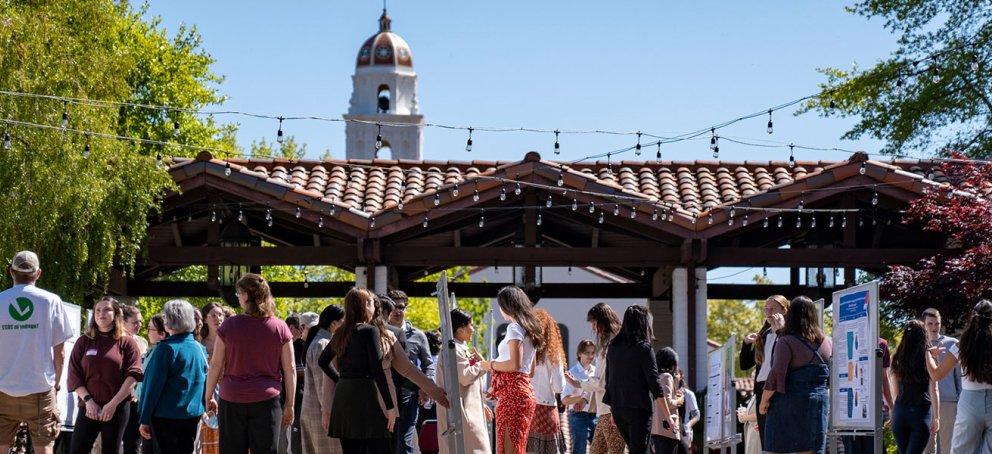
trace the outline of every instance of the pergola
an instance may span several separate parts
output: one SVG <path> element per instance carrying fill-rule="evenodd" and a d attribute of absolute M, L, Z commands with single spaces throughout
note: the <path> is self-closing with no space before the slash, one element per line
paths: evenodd
<path fill-rule="evenodd" d="M 856 269 L 879 272 L 894 264 L 911 264 L 948 247 L 944 239 L 900 223 L 900 211 L 926 190 L 941 190 L 944 178 L 931 162 L 914 160 L 874 161 L 861 152 L 840 162 L 677 162 L 633 161 L 567 163 L 544 160 L 532 151 L 516 162 L 393 161 L 389 160 L 299 161 L 280 159 L 217 159 L 205 152 L 193 159 L 176 159 L 168 170 L 180 189 L 164 199 L 161 215 L 150 221 L 147 244 L 133 274 L 115 273 L 111 291 L 128 296 L 230 296 L 231 274 L 265 265 L 331 265 L 356 272 L 356 282 L 274 282 L 273 289 L 278 296 L 307 297 L 341 296 L 355 284 L 375 289 L 400 288 L 414 296 L 428 296 L 435 286 L 415 280 L 428 273 L 456 266 L 524 267 L 524 282 L 534 282 L 535 267 L 559 266 L 592 267 L 624 278 L 624 283 L 541 284 L 543 297 L 587 299 L 610 297 L 646 298 L 654 315 L 656 337 L 688 359 L 690 377 L 706 358 L 706 303 L 709 298 L 763 299 L 772 294 L 828 297 L 833 288 L 800 283 L 800 268 L 843 269 L 844 284 L 852 283 Z M 721 267 L 784 267 L 792 269 L 789 285 L 707 284 L 706 270 Z M 189 265 L 206 265 L 209 277 L 203 282 L 165 282 L 156 277 Z M 501 283 L 450 283 L 451 290 L 461 297 L 493 297 Z"/>

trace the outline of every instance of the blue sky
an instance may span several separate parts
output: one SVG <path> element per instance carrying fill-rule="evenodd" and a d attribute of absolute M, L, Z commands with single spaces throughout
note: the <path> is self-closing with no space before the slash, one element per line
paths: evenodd
<path fill-rule="evenodd" d="M 845 3 L 820 1 L 598 2 L 580 1 L 504 2 L 392 1 L 389 6 L 394 30 L 410 43 L 419 80 L 418 101 L 428 122 L 459 125 L 641 131 L 664 134 L 694 130 L 812 93 L 824 78 L 815 68 L 869 66 L 895 48 L 895 37 L 883 29 L 881 22 L 846 13 Z M 149 13 L 162 16 L 164 26 L 173 32 L 179 24 L 195 25 L 203 36 L 203 47 L 217 59 L 214 70 L 227 78 L 219 90 L 230 98 L 225 107 L 254 113 L 339 117 L 348 108 L 355 57 L 361 44 L 376 31 L 382 3 L 372 1 L 294 1 L 290 2 L 161 0 L 151 2 Z M 775 115 L 775 134 L 767 135 L 763 116 L 723 130 L 722 135 L 874 152 L 880 145 L 874 140 L 840 141 L 854 120 L 806 115 L 795 117 L 792 109 Z M 427 128 L 425 134 L 424 158 L 444 160 L 498 159 L 517 160 L 532 149 L 552 158 L 553 136 L 529 133 L 475 134 L 473 153 L 464 152 L 465 132 Z M 288 122 L 284 130 L 308 144 L 311 158 L 329 148 L 334 157 L 344 157 L 344 127 L 342 123 Z M 633 137 L 582 135 L 561 137 L 562 159 L 572 160 L 632 145 Z M 746 147 L 723 142 L 720 157 L 725 160 L 785 160 L 788 150 Z M 231 118 L 240 123 L 239 143 L 246 147 L 255 139 L 275 140 L 275 121 Z M 707 138 L 665 146 L 665 158 L 681 160 L 711 159 Z M 709 273 L 720 282 L 744 282 L 762 270 L 720 269 Z M 847 153 L 797 151 L 797 159 L 846 159 Z M 775 282 L 788 280 L 785 270 L 768 270 Z"/>
<path fill-rule="evenodd" d="M 807 1 L 713 2 L 461 2 L 392 2 L 389 6 L 394 31 L 410 42 L 419 79 L 418 100 L 428 122 L 461 125 L 641 131 L 666 134 L 693 130 L 813 93 L 823 77 L 815 71 L 819 67 L 869 66 L 894 48 L 895 39 L 879 22 L 844 12 L 844 3 Z M 216 58 L 215 71 L 227 78 L 220 88 L 229 98 L 226 108 L 279 115 L 314 115 L 338 118 L 347 110 L 356 53 L 366 38 L 375 33 L 382 4 L 374 1 L 295 1 L 291 2 L 159 0 L 151 3 L 150 13 L 162 16 L 164 26 L 173 32 L 180 23 L 198 26 L 206 50 Z M 765 133 L 765 117 L 753 119 L 722 131 L 726 136 L 875 151 L 880 145 L 873 140 L 843 141 L 839 138 L 854 121 L 785 111 L 775 115 L 775 134 Z M 428 128 L 425 133 L 425 158 L 449 160 L 490 159 L 518 160 L 530 149 L 552 157 L 553 136 L 530 133 L 475 133 L 473 153 L 464 152 L 465 132 Z M 328 147 L 334 157 L 344 157 L 344 125 L 339 123 L 288 121 L 284 130 L 309 145 L 310 156 L 318 156 Z M 562 159 L 572 160 L 634 144 L 633 137 L 579 135 L 561 137 Z M 787 159 L 787 149 L 764 149 L 722 143 L 721 160 Z M 239 142 L 244 146 L 261 137 L 275 139 L 276 122 L 230 117 L 240 124 Z M 706 139 L 665 146 L 666 159 L 711 159 Z M 845 152 L 798 152 L 797 159 L 844 159 Z"/>

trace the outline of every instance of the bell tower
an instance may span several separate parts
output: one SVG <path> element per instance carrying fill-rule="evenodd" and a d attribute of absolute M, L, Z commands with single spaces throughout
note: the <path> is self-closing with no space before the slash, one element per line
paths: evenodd
<path fill-rule="evenodd" d="M 346 124 L 346 158 L 351 159 L 399 159 L 422 160 L 422 136 L 424 121 L 417 104 L 416 91 L 417 76 L 412 67 L 412 52 L 404 39 L 391 31 L 391 19 L 384 8 L 379 21 L 379 31 L 365 41 L 359 50 L 353 82 L 353 90 L 348 111 L 342 118 L 349 120 Z"/>

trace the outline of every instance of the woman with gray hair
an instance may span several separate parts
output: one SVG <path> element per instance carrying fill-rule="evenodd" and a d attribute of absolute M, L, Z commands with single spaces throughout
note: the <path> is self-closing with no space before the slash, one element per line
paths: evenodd
<path fill-rule="evenodd" d="M 170 335 L 159 343 L 148 360 L 139 405 L 141 435 L 146 439 L 151 439 L 154 432 L 153 449 L 155 453 L 192 453 L 198 423 L 204 411 L 203 395 L 206 380 L 207 364 L 206 353 L 202 345 L 195 340 L 194 333 L 196 326 L 196 311 L 190 303 L 184 300 L 171 300 L 164 305 L 165 330 Z"/>

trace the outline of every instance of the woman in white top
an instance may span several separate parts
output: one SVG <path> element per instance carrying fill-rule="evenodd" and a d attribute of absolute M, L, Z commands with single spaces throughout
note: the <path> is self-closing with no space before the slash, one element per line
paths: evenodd
<path fill-rule="evenodd" d="M 538 309 L 534 311 L 543 328 L 545 349 L 536 356 L 537 364 L 532 380 L 536 401 L 536 406 L 527 441 L 527 452 L 538 454 L 558 454 L 566 452 L 567 444 L 563 436 L 558 409 L 558 396 L 562 393 L 564 386 L 564 368 L 566 364 L 560 332 L 557 323 L 545 309 Z"/>
<path fill-rule="evenodd" d="M 588 445 L 592 438 L 596 423 L 596 408 L 592 405 L 593 399 L 592 393 L 583 391 L 581 385 L 595 375 L 596 369 L 593 363 L 596 355 L 596 346 L 593 341 L 586 339 L 579 342 L 576 355 L 578 360 L 568 372 L 568 377 L 579 385 L 574 387 L 567 377 L 562 394 L 562 403 L 568 407 L 568 416 L 569 430 L 571 437 L 571 454 L 586 454 Z"/>
<path fill-rule="evenodd" d="M 738 408 L 737 413 L 738 421 L 744 425 L 744 432 L 745 454 L 761 454 L 761 437 L 758 430 L 757 424 L 756 397 L 753 395 L 748 401 L 746 407 Z"/>
<path fill-rule="evenodd" d="M 597 353 L 595 361 L 595 375 L 580 384 L 573 379 L 566 377 L 569 382 L 585 391 L 593 393 L 592 405 L 595 406 L 598 418 L 592 443 L 589 449 L 592 454 L 621 454 L 625 451 L 626 445 L 613 420 L 609 406 L 603 403 L 602 399 L 605 392 L 605 379 L 607 367 L 606 360 L 607 346 L 619 331 L 621 325 L 619 317 L 611 307 L 604 303 L 597 303 L 587 314 L 587 319 L 594 334 L 597 338 Z"/>
<path fill-rule="evenodd" d="M 490 393 L 496 400 L 495 408 L 497 453 L 504 454 L 525 454 L 528 433 L 534 415 L 536 404 L 530 380 L 537 352 L 545 349 L 542 325 L 534 313 L 533 305 L 523 290 L 514 286 L 508 286 L 501 289 L 496 297 L 502 315 L 509 323 L 505 336 L 498 346 L 498 356 L 491 364 L 493 375 Z"/>
<path fill-rule="evenodd" d="M 939 347 L 931 348 L 927 357 L 927 362 L 933 381 L 938 381 L 943 378 L 960 363 L 962 370 L 962 391 L 959 397 L 956 418 L 954 425 L 952 452 L 961 454 L 984 453 L 992 452 L 992 403 L 992 363 L 992 303 L 988 300 L 981 300 L 976 305 L 958 343 L 950 348 L 942 363 L 938 365 L 934 359 L 940 355 Z"/>

